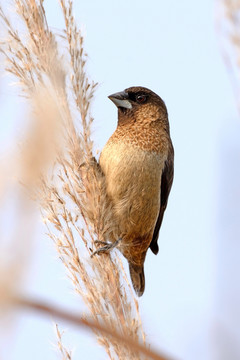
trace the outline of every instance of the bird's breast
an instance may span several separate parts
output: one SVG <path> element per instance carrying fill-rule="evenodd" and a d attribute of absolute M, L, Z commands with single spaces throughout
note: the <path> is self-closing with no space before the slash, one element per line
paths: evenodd
<path fill-rule="evenodd" d="M 143 234 L 150 230 L 154 227 L 159 212 L 160 204 L 160 194 L 161 178 L 162 172 L 166 158 L 166 154 L 160 153 L 150 152 L 120 141 L 114 142 L 109 141 L 103 149 L 100 159 L 100 164 L 106 177 L 107 186 L 107 190 L 114 204 L 114 210 L 119 222 L 126 232 L 129 232 L 132 226 L 139 234 Z"/>

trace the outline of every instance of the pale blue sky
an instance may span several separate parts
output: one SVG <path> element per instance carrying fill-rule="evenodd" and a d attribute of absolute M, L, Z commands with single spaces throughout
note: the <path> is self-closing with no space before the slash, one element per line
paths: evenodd
<path fill-rule="evenodd" d="M 212 359 L 212 336 L 214 325 L 214 310 L 216 281 L 217 209 L 218 190 L 220 186 L 218 169 L 221 139 L 228 124 L 237 117 L 231 86 L 219 51 L 214 22 L 214 5 L 212 1 L 171 0 L 167 1 L 115 1 L 109 0 L 79 1 L 75 0 L 75 15 L 85 34 L 85 47 L 89 55 L 88 69 L 91 78 L 99 83 L 92 111 L 95 118 L 94 133 L 96 148 L 101 149 L 116 127 L 117 114 L 116 109 L 108 99 L 108 95 L 134 85 L 149 87 L 163 98 L 168 108 L 172 139 L 175 149 L 175 179 L 159 240 L 159 255 L 155 256 L 149 252 L 145 265 L 146 289 L 144 296 L 139 301 L 144 327 L 150 343 L 184 360 Z M 28 288 L 30 293 L 55 300 L 57 296 L 60 304 L 77 307 L 78 302 L 69 284 L 64 278 L 64 272 L 58 261 L 50 240 L 43 240 L 39 234 L 35 252 L 36 258 L 32 266 L 32 277 Z M 49 341 L 55 343 L 51 321 L 28 316 L 22 316 L 15 333 L 5 350 L 6 359 L 16 360 L 23 359 L 48 360 L 57 358 Z M 20 122 L 15 119 L 23 107 L 21 101 L 13 96 L 11 88 L 5 88 L 6 78 L 2 83 L 0 100 L 2 114 L 1 137 L 3 141 L 13 133 L 17 135 L 21 130 Z M 64 325 L 67 330 L 66 341 L 77 349 L 74 359 L 105 359 L 106 355 L 91 337 Z M 50 24 L 56 28 L 61 28 L 62 20 L 57 1 L 46 0 L 46 9 Z M 44 233 L 44 229 L 39 225 L 40 232 Z"/>

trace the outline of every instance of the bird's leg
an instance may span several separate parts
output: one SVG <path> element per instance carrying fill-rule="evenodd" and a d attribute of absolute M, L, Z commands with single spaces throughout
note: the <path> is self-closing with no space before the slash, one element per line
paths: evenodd
<path fill-rule="evenodd" d="M 91 256 L 92 257 L 97 254 L 100 255 L 102 253 L 106 253 L 108 252 L 117 246 L 122 239 L 120 238 L 118 238 L 115 242 L 111 243 L 109 243 L 101 241 L 95 241 L 96 243 L 105 244 L 103 245 L 105 246 L 101 247 L 95 251 L 93 253 Z"/>

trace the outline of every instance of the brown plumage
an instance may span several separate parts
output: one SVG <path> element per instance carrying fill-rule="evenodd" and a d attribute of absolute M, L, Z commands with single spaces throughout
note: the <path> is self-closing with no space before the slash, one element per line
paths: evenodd
<path fill-rule="evenodd" d="M 118 127 L 105 146 L 100 157 L 100 165 L 106 177 L 107 189 L 108 194 L 114 205 L 114 213 L 118 228 L 119 242 L 118 247 L 128 261 L 131 279 L 135 290 L 140 297 L 143 293 L 145 285 L 144 272 L 144 261 L 149 246 L 154 254 L 158 254 L 158 247 L 157 240 L 173 179 L 173 165 L 174 153 L 169 131 L 168 115 L 166 107 L 162 99 L 149 89 L 141 87 L 131 87 L 122 92 L 108 96 L 118 108 Z M 109 239 L 113 242 L 117 239 Z"/>

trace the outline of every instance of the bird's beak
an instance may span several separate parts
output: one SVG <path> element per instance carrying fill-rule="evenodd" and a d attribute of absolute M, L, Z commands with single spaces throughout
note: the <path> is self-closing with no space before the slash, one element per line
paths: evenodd
<path fill-rule="evenodd" d="M 107 97 L 118 107 L 120 107 L 130 109 L 132 108 L 132 105 L 130 101 L 129 102 L 129 97 L 127 92 L 123 91 L 124 92 L 119 92 L 111 95 Z"/>

